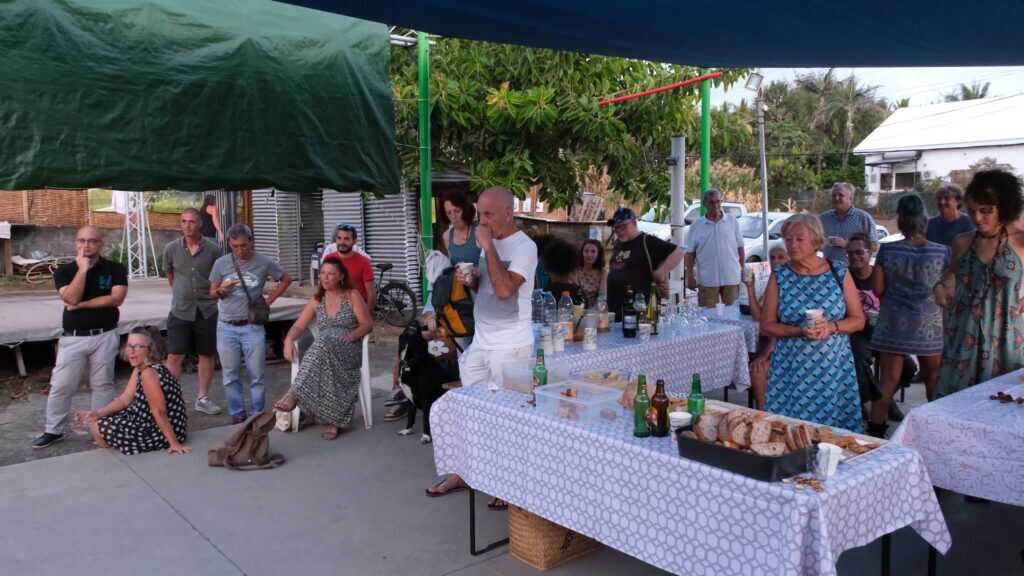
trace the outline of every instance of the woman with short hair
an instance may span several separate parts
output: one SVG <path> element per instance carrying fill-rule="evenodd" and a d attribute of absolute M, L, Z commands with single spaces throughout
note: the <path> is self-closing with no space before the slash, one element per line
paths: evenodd
<path fill-rule="evenodd" d="M 847 334 L 863 329 L 864 318 L 856 288 L 844 262 L 832 263 L 816 255 L 825 241 L 820 219 L 811 214 L 798 214 L 788 219 L 782 231 L 790 261 L 773 272 L 766 290 L 760 325 L 762 335 L 775 338 L 765 402 L 767 411 L 824 425 L 859 431 L 863 428 L 853 359 Z M 820 312 L 821 318 L 815 322 L 808 319 Z"/>
<path fill-rule="evenodd" d="M 87 425 L 96 444 L 102 448 L 114 448 L 127 455 L 164 449 L 173 454 L 188 454 L 192 449 L 184 445 L 187 435 L 187 412 L 178 381 L 167 367 L 160 363 L 164 356 L 164 346 L 158 332 L 141 327 L 131 329 L 121 357 L 130 363 L 133 369 L 126 386 L 118 398 L 99 410 L 76 412 L 75 420 Z"/>
<path fill-rule="evenodd" d="M 1022 263 L 1024 259 L 1024 234 L 1011 226 L 1024 209 L 1020 180 L 1013 174 L 1000 170 L 978 172 L 968 186 L 965 195 L 965 205 L 976 227 L 975 231 L 958 236 L 953 243 L 951 265 L 934 289 L 936 303 L 946 309 L 944 345 L 937 383 L 937 394 L 940 398 L 1024 366 L 1024 318 L 1021 314 Z"/>
<path fill-rule="evenodd" d="M 900 197 L 897 208 L 897 225 L 905 239 L 881 245 L 871 277 L 872 292 L 880 299 L 878 318 L 869 347 L 878 353 L 881 376 L 881 397 L 872 402 L 868 432 L 874 436 L 883 437 L 887 429 L 887 415 L 892 398 L 898 386 L 907 355 L 916 355 L 919 361 L 928 399 L 933 397 L 943 345 L 942 314 L 932 294 L 932 287 L 938 282 L 949 263 L 950 251 L 947 246 L 926 240 L 925 235 L 928 221 L 923 201 L 915 193 Z"/>

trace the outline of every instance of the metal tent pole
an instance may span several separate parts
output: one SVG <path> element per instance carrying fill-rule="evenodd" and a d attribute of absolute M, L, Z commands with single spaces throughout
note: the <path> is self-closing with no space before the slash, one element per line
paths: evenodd
<path fill-rule="evenodd" d="M 766 156 L 765 129 L 765 111 L 760 89 L 755 100 L 757 108 L 757 118 L 759 134 L 760 172 L 762 197 L 763 257 L 763 261 L 768 261 L 769 251 L 768 224 L 768 190 Z"/>
<path fill-rule="evenodd" d="M 700 85 L 701 107 L 701 147 L 700 198 L 702 199 L 704 194 L 710 186 L 710 181 L 711 163 L 710 159 L 711 153 L 711 122 L 710 99 L 710 91 L 711 87 L 710 80 L 703 80 Z M 706 208 L 702 201 L 700 211 L 702 217 L 706 212 Z"/>
<path fill-rule="evenodd" d="M 669 162 L 671 169 L 671 192 L 670 217 L 672 242 L 681 247 L 683 243 L 683 236 L 685 205 L 685 135 L 674 135 L 671 140 L 671 155 Z M 682 280 L 681 267 L 677 267 L 671 271 L 670 283 L 673 287 Z M 685 285 L 681 291 L 685 296 Z"/>
<path fill-rule="evenodd" d="M 433 248 L 432 225 L 433 202 L 432 191 L 432 174 L 430 119 L 430 87 L 429 46 L 427 36 L 424 32 L 417 32 L 417 41 L 419 102 L 419 114 L 418 119 L 419 137 L 420 197 L 420 213 L 421 241 L 424 254 Z M 430 288 L 425 268 L 422 272 L 422 293 L 424 303 L 428 301 Z"/>

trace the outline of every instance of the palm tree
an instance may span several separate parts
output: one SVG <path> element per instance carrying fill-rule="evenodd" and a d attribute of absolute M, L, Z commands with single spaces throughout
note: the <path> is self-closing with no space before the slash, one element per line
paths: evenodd
<path fill-rule="evenodd" d="M 867 86 L 858 84 L 856 77 L 852 74 L 837 84 L 836 88 L 829 96 L 826 105 L 830 117 L 843 119 L 843 138 L 842 142 L 843 152 L 841 165 L 844 170 L 847 166 L 850 154 L 853 146 L 855 118 L 863 112 L 881 107 L 875 96 L 876 86 Z"/>
<path fill-rule="evenodd" d="M 804 75 L 798 76 L 795 81 L 797 88 L 811 94 L 817 101 L 810 120 L 811 129 L 819 133 L 817 138 L 818 146 L 816 162 L 817 172 L 821 172 L 824 148 L 828 140 L 827 128 L 831 123 L 831 114 L 829 103 L 839 84 L 835 79 L 834 68 L 828 68 L 824 73 L 814 72 Z"/>
<path fill-rule="evenodd" d="M 905 108 L 910 106 L 910 97 L 906 98 L 902 98 L 890 103 L 888 107 L 889 112 L 893 112 L 900 108 Z"/>
<path fill-rule="evenodd" d="M 985 82 L 983 83 L 973 83 L 969 86 L 965 84 L 960 84 L 958 88 L 952 91 L 944 96 L 944 102 L 950 102 L 963 101 L 977 99 L 983 99 L 987 96 L 991 82 Z"/>

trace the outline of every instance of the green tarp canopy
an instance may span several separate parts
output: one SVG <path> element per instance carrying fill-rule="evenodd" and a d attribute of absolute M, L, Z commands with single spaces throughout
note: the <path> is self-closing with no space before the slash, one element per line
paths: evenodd
<path fill-rule="evenodd" d="M 0 189 L 104 187 L 131 190 L 235 190 L 271 187 L 298 192 L 326 188 L 391 194 L 400 191 L 389 73 L 389 33 L 384 25 L 264 0 L 0 0 Z"/>

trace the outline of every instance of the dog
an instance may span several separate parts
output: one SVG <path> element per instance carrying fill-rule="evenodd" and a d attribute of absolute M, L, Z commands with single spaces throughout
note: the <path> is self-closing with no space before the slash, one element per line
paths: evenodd
<path fill-rule="evenodd" d="M 407 402 L 406 419 L 406 427 L 397 433 L 401 436 L 412 435 L 417 411 L 423 412 L 422 434 L 419 442 L 426 444 L 431 442 L 429 416 L 430 406 L 446 392 L 444 384 L 459 380 L 458 363 L 454 356 L 454 350 L 441 349 L 445 351 L 439 356 L 434 355 L 439 352 L 433 333 L 417 322 L 413 322 L 399 337 L 399 383 Z"/>

